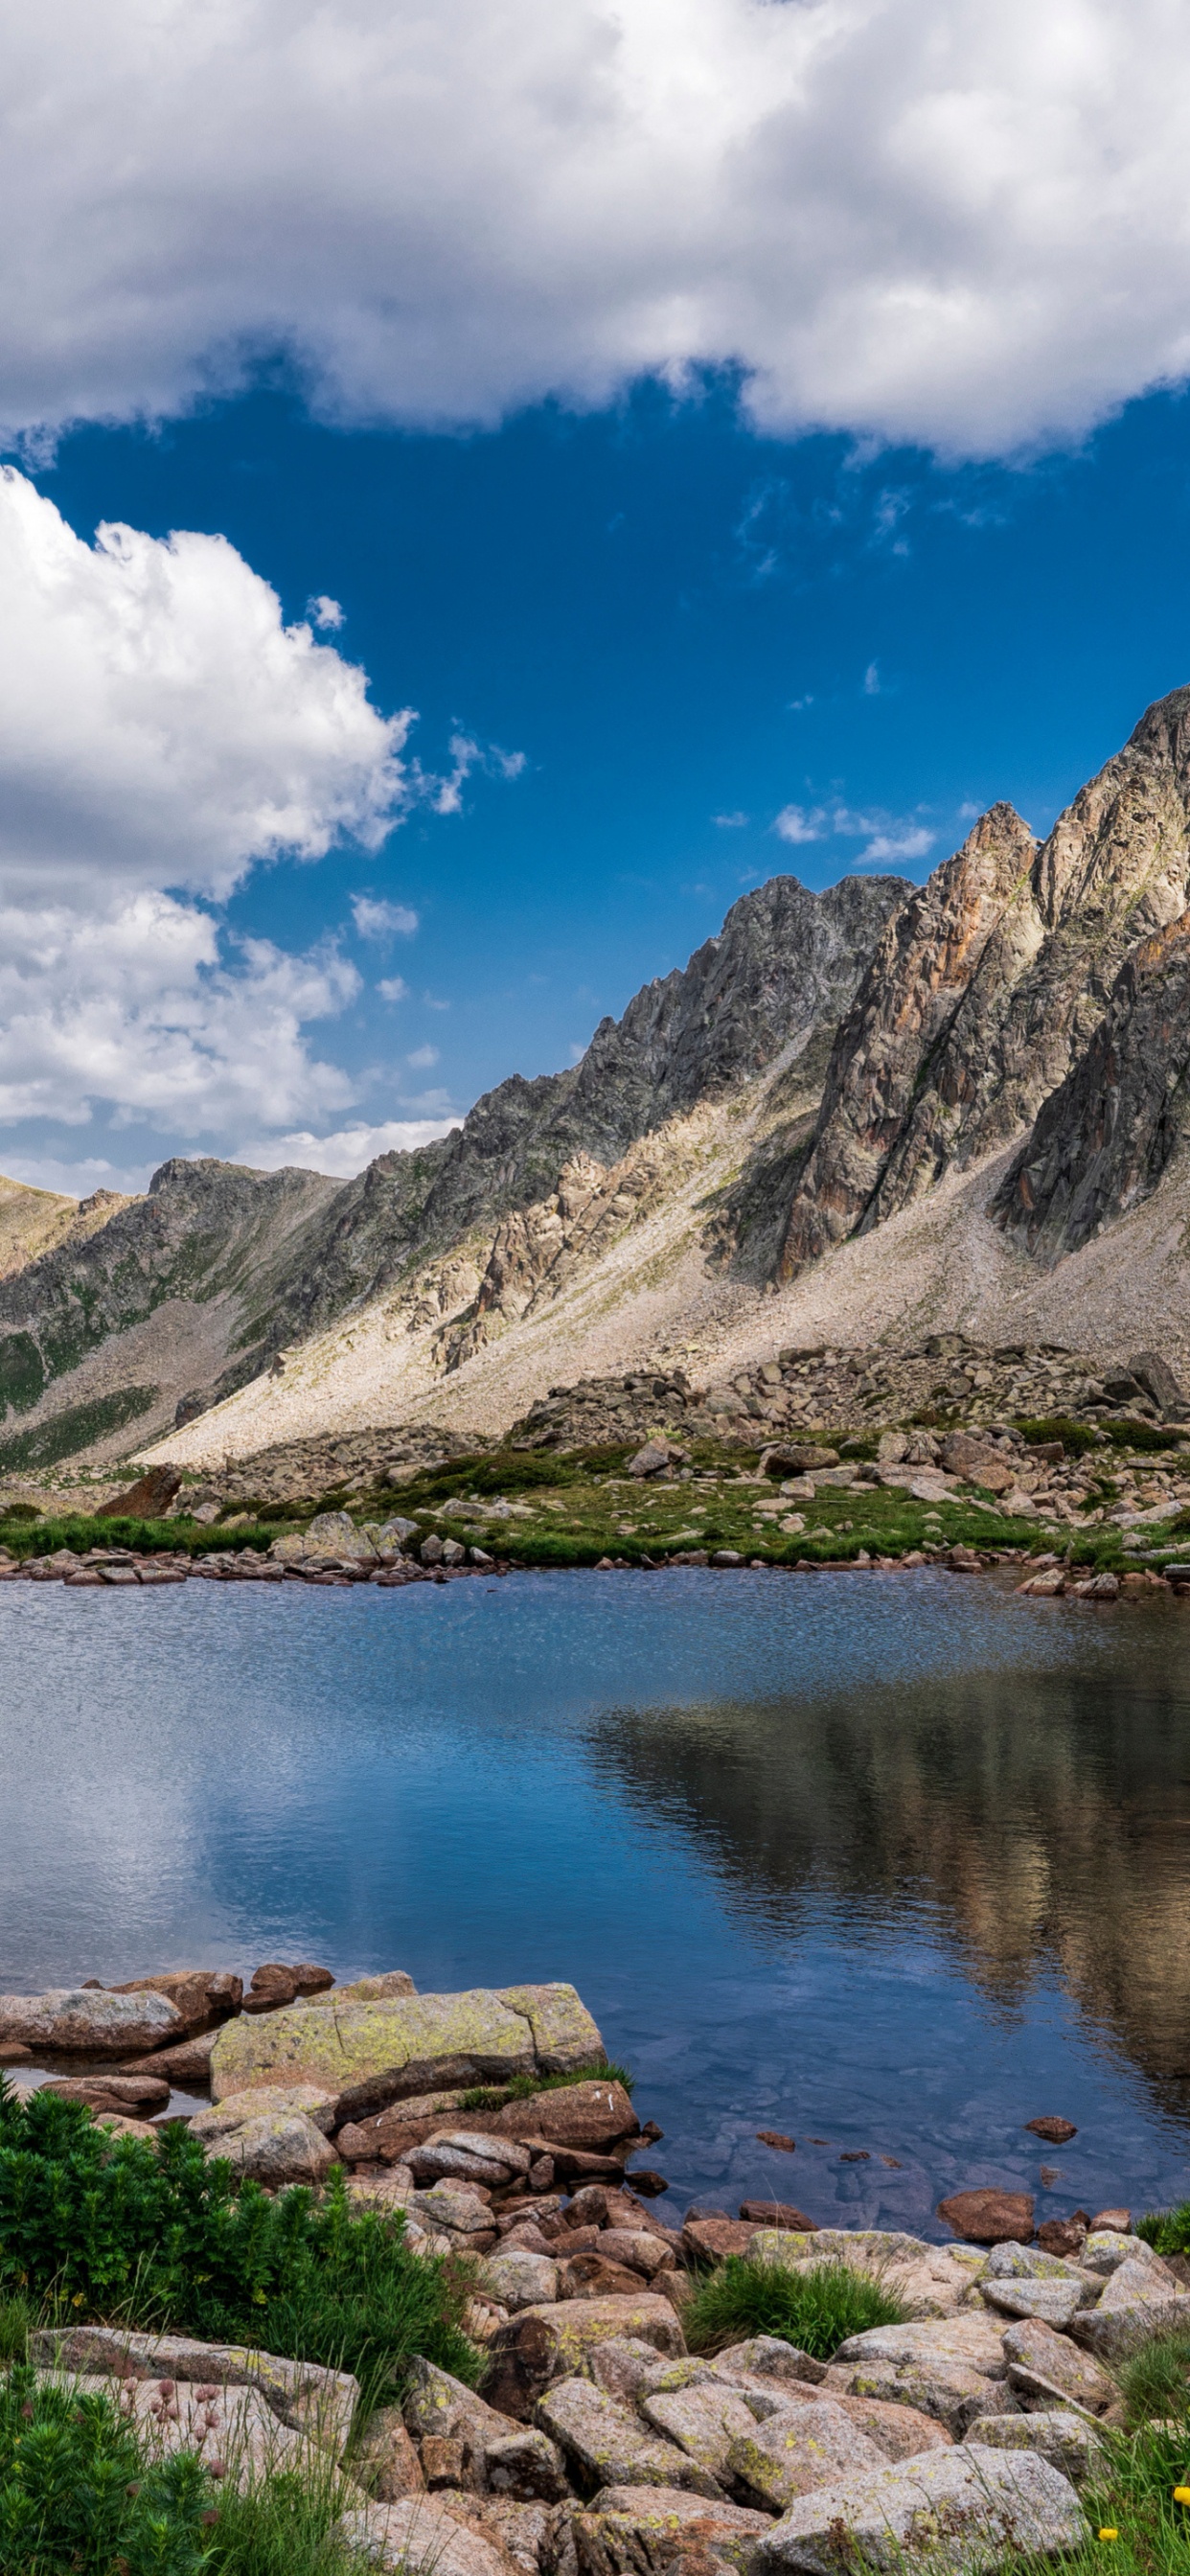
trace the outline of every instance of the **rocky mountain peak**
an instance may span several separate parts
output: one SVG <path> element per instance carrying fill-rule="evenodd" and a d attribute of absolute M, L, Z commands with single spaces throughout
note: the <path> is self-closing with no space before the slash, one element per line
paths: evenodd
<path fill-rule="evenodd" d="M 870 1230 L 936 1183 L 952 1165 L 968 1163 L 1020 1137 L 1087 1047 L 1129 951 L 1183 913 L 1190 891 L 1190 689 L 1181 689 L 1149 709 L 1128 743 L 1075 798 L 1040 849 L 1011 806 L 996 805 L 887 927 L 835 1044 L 813 1145 L 793 1200 L 779 1269 L 786 1279 L 841 1239 Z"/>

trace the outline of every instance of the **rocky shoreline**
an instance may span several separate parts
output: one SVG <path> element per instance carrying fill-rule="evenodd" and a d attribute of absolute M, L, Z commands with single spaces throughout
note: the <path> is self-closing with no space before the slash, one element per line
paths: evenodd
<path fill-rule="evenodd" d="M 708 2576 L 869 2563 L 938 2568 L 937 2518 L 960 2539 L 963 2568 L 995 2567 L 1012 2548 L 1062 2555 L 1088 2536 L 1078 2487 L 1102 2472 L 1105 2440 L 1126 2418 L 1118 2372 L 1155 2337 L 1190 2331 L 1188 2273 L 1132 2232 L 1128 2210 L 1078 2211 L 1035 2230 L 1029 2195 L 973 2190 L 939 2203 L 946 2245 L 890 2231 L 825 2229 L 791 2205 L 745 2200 L 737 2215 L 695 2206 L 673 2225 L 657 2215 L 666 2179 L 647 2163 L 662 2134 L 640 2118 L 579 1995 L 564 1983 L 421 1996 L 401 1969 L 338 1986 L 323 1967 L 270 1962 L 250 1979 L 194 1969 L 0 1999 L 0 2062 L 66 2068 L 47 2083 L 116 2135 L 154 2142 L 176 2085 L 210 2092 L 209 2107 L 182 2115 L 205 2153 L 274 2193 L 298 2182 L 321 2194 L 337 2171 L 350 2204 L 392 2222 L 414 2255 L 465 2263 L 467 2332 L 485 2357 L 479 2393 L 423 2357 L 412 2364 L 401 2401 L 364 2416 L 356 2380 L 310 2362 L 103 2323 L 40 2328 L 29 2350 L 41 2380 L 113 2389 L 128 2419 L 168 2453 L 195 2448 L 219 2476 L 321 2457 L 342 2469 L 340 2537 L 380 2567 L 432 2568 L 441 2576 Z M 780 2331 L 687 2341 L 703 2288 L 732 2257 L 795 2288 L 827 2267 L 878 2287 L 893 2317 L 814 2354 Z M 1071 2137 L 1070 2123 L 1042 2116 L 1030 2125 L 1047 2140 Z"/>

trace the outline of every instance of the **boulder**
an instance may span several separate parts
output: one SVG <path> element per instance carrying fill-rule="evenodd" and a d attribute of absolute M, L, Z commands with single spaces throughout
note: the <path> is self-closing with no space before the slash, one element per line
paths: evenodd
<path fill-rule="evenodd" d="M 574 2516 L 573 2529 L 579 2576 L 642 2576 L 642 2571 L 673 2565 L 675 2556 L 692 2550 L 697 2564 L 728 2562 L 746 2576 L 758 2538 L 772 2528 L 771 2515 L 716 2499 L 712 2501 L 677 2488 L 610 2485 L 596 2494 L 589 2509 Z"/>
<path fill-rule="evenodd" d="M 861 2365 L 878 2359 L 894 2362 L 945 2361 L 975 2369 L 986 2378 L 1003 2378 L 1005 2365 L 1001 2331 L 989 2316 L 976 2310 L 942 2321 L 891 2325 L 870 2329 L 846 2339 L 837 2349 L 833 2366 Z"/>
<path fill-rule="evenodd" d="M 289 1964 L 270 1961 L 254 1970 L 249 1989 L 243 2000 L 243 2010 L 249 2014 L 270 2012 L 295 2002 L 298 1997 L 312 1995 L 333 1987 L 334 1981 L 331 1971 L 306 1963 Z"/>
<path fill-rule="evenodd" d="M 175 2006 L 181 2018 L 184 2032 L 189 2035 L 235 2014 L 240 2010 L 243 1996 L 242 1979 L 228 1971 L 180 1970 L 136 1979 L 109 1989 L 112 1993 L 133 1995 L 151 1992 L 165 1995 Z"/>
<path fill-rule="evenodd" d="M 641 1479 L 652 1477 L 663 1473 L 674 1459 L 680 1460 L 684 1454 L 666 1440 L 649 1439 L 627 1463 L 627 1473 Z"/>
<path fill-rule="evenodd" d="M 1080 2267 L 1106 2278 L 1128 2260 L 1163 2269 L 1160 2259 L 1142 2238 L 1133 2236 L 1123 2229 L 1102 2227 L 1094 2222 L 1085 2242 Z"/>
<path fill-rule="evenodd" d="M 128 2076 L 98 2072 L 92 2076 L 51 2080 L 40 2089 L 79 2103 L 96 2113 L 108 2113 L 147 2120 L 168 2107 L 171 2089 L 169 2080 L 147 2075 Z"/>
<path fill-rule="evenodd" d="M 510 2249 L 506 2243 L 501 2251 L 486 2258 L 481 2267 L 480 2278 L 481 2287 L 512 2314 L 532 2306 L 557 2303 L 560 2271 L 557 2263 L 545 2255 L 518 2248 Z"/>
<path fill-rule="evenodd" d="M 563 2378 L 543 2394 L 536 2408 L 536 2420 L 586 2478 L 607 2484 L 677 2486 L 712 2495 L 719 2493 L 714 2481 L 696 2462 L 674 2445 L 645 2431 L 636 2415 L 586 2377 Z"/>
<path fill-rule="evenodd" d="M 182 1472 L 167 1466 L 158 1466 L 150 1469 L 129 1487 L 110 1499 L 103 1507 L 104 1519 L 124 1516 L 145 1519 L 153 1519 L 165 1517 L 182 1485 Z"/>
<path fill-rule="evenodd" d="M 984 2576 L 1018 2557 L 1048 2558 L 1081 2548 L 1088 2530 L 1074 2489 L 1062 2473 L 1034 2453 L 1001 2453 L 986 2445 L 966 2444 L 910 2461 L 852 2475 L 803 2495 L 759 2543 L 754 2563 L 759 2572 L 779 2568 L 805 2569 L 815 2576 L 839 2576 L 840 2557 L 886 2576 L 913 2576 L 926 2569 L 935 2576 Z"/>
<path fill-rule="evenodd" d="M 308 1558 L 332 1557 L 341 1560 L 354 1560 L 367 1563 L 379 1562 L 379 1552 L 365 1532 L 355 1524 L 347 1510 L 321 1512 L 312 1519 L 304 1535 L 304 1555 Z"/>
<path fill-rule="evenodd" d="M 100 1988 L 49 1989 L 37 1995 L 0 1995 L 0 2044 L 12 2043 L 49 2054 L 120 2058 L 148 2052 L 183 2037 L 184 2018 L 169 1998 L 153 1989 L 116 1994 Z"/>
<path fill-rule="evenodd" d="M 1190 2295 L 1179 2289 L 1163 2267 L 1129 2259 L 1112 2272 L 1096 2305 L 1074 2316 L 1069 2331 L 1078 2344 L 1101 2361 L 1118 2364 L 1156 2336 L 1190 2332 Z"/>
<path fill-rule="evenodd" d="M 884 2469 L 887 2455 L 830 2398 L 814 2398 L 787 2408 L 733 2441 L 727 2460 L 733 2478 L 750 2496 L 782 2512 L 799 2496 L 852 2473 Z"/>
<path fill-rule="evenodd" d="M 394 2503 L 375 2502 L 345 2512 L 332 2527 L 331 2539 L 339 2542 L 345 2554 L 353 2552 L 378 2569 L 395 2571 L 395 2576 L 446 2576 L 508 2576 L 514 2562 L 502 2548 L 468 2520 L 449 2511 L 438 2498 L 410 2495 Z"/>
<path fill-rule="evenodd" d="M 657 2272 L 672 2267 L 676 2259 L 675 2247 L 658 2231 L 610 2227 L 601 2232 L 599 2250 L 609 2262 L 628 2266 L 650 2278 Z"/>
<path fill-rule="evenodd" d="M 498 2134 L 595 2151 L 607 2149 L 622 2139 L 639 2134 L 640 2124 L 624 2086 L 609 2079 L 598 2078 L 561 2087 L 506 2104 L 496 2117 L 494 2126 Z"/>
<path fill-rule="evenodd" d="M 815 2384 L 824 2382 L 827 2366 L 778 2336 L 758 2335 L 726 2348 L 716 2356 L 716 2367 L 719 2372 L 734 2371 L 746 2373 L 751 2377 Z"/>
<path fill-rule="evenodd" d="M 640 2392 L 638 2409 L 646 2424 L 685 2453 L 717 2479 L 725 2468 L 734 2441 L 749 2438 L 756 2430 L 756 2420 L 743 2395 L 709 2373 L 691 2386 Z"/>
<path fill-rule="evenodd" d="M 829 2371 L 830 2390 L 912 2407 L 936 2419 L 958 2436 L 973 2416 L 1010 2402 L 1003 2378 L 1005 2365 L 999 2333 L 986 2313 L 971 2313 L 947 2321 L 877 2329 L 848 2339 L 840 2348 Z M 990 2392 L 998 2384 L 1000 2400 Z"/>
<path fill-rule="evenodd" d="M 145 2056 L 132 2057 L 122 2062 L 118 2070 L 121 2075 L 132 2076 L 148 2074 L 160 2079 L 168 2079 L 170 2086 L 184 2089 L 209 2086 L 211 2053 L 217 2033 L 214 2029 Z"/>
<path fill-rule="evenodd" d="M 393 2502 L 424 2491 L 424 2480 L 416 2449 L 404 2423 L 400 2407 L 393 2404 L 374 2411 L 352 2461 L 353 2473 L 376 2501 Z"/>
<path fill-rule="evenodd" d="M 1187 1413 L 1187 1400 L 1172 1369 L 1162 1354 L 1149 1350 L 1133 1355 L 1128 1364 L 1129 1372 L 1168 1419 L 1183 1420 Z"/>
<path fill-rule="evenodd" d="M 793 2205 L 768 2200 L 752 2199 L 741 2203 L 739 2211 L 740 2219 L 754 2227 L 773 2229 L 805 2235 L 814 2233 L 814 2223 Z"/>
<path fill-rule="evenodd" d="M 967 1432 L 955 1431 L 947 1437 L 942 1449 L 942 1466 L 948 1472 L 993 1493 L 1010 1491 L 1015 1482 L 1015 1469 L 1006 1462 L 1005 1454 L 992 1443 Z"/>
<path fill-rule="evenodd" d="M 489 2189 L 502 2190 L 515 2179 L 527 2176 L 531 2161 L 528 2151 L 516 2141 L 465 2131 L 446 2131 L 411 2149 L 405 2160 L 419 2185 L 451 2178 L 483 2183 Z"/>
<path fill-rule="evenodd" d="M 478 2454 L 488 2442 L 505 2438 L 517 2428 L 501 2413 L 464 2384 L 424 2357 L 416 2356 L 408 2362 L 403 2417 L 410 2433 L 420 2440 L 430 2437 L 457 2440 Z"/>
<path fill-rule="evenodd" d="M 241 2019 L 220 2030 L 212 2054 L 212 2088 L 215 2099 L 255 2084 L 312 2082 L 340 2095 L 345 2118 L 356 2118 L 437 2086 L 506 2081 L 515 2075 L 564 2073 L 605 2056 L 599 2032 L 572 1986 L 564 1984 L 388 1998 L 339 2004 L 333 2012 L 294 2005 L 255 2021 Z"/>
<path fill-rule="evenodd" d="M 193 2115 L 189 2124 L 191 2133 L 208 2146 L 214 2141 L 228 2136 L 248 2122 L 272 2114 L 303 2113 L 326 2137 L 334 2127 L 337 2107 L 335 2097 L 314 2086 L 297 2086 L 286 2088 L 253 2088 Z"/>
<path fill-rule="evenodd" d="M 1039 2320 L 1010 2325 L 1001 2339 L 1011 2387 L 1027 2398 L 1041 2398 L 1059 2407 L 1072 2403 L 1094 2416 L 1103 2416 L 1118 2402 L 1119 2390 L 1113 2379 L 1091 2358 L 1067 2338 Z"/>
<path fill-rule="evenodd" d="M 1087 2227 L 1080 2214 L 1069 2219 L 1043 2221 L 1036 2230 L 1036 2242 L 1043 2250 L 1062 2257 L 1080 2258 L 1086 2241 Z"/>
<path fill-rule="evenodd" d="M 643 2342 L 669 2357 L 680 2357 L 686 2349 L 678 2315 L 667 2299 L 644 2288 L 635 2296 L 572 2300 L 529 2308 L 500 2328 L 490 2343 L 487 2385 L 494 2403 L 508 2415 L 527 2420 L 542 2393 L 555 2381 L 590 2368 L 590 2357 L 599 2344 L 614 2338 Z"/>
<path fill-rule="evenodd" d="M 179 2385 L 169 2376 L 121 2383 L 116 2403 L 121 2420 L 136 2432 L 143 2456 L 151 2462 L 167 2461 L 182 2453 L 194 2456 L 215 2482 L 225 2479 L 238 2490 L 246 2491 L 273 2473 L 291 2473 L 313 2484 L 325 2477 L 326 2465 L 310 2435 L 285 2423 L 259 2388 L 246 2385 Z M 112 2397 L 111 2379 L 38 2370 L 38 2383 L 67 2389 L 72 2399 Z"/>
<path fill-rule="evenodd" d="M 1015 2194 L 995 2189 L 974 2189 L 952 2195 L 938 2204 L 937 2215 L 957 2236 L 973 2243 L 990 2245 L 1004 2240 L 1027 2241 L 1033 2234 L 1034 2200 L 1032 2195 Z"/>
<path fill-rule="evenodd" d="M 1073 2409 L 1052 2408 L 1034 2412 L 977 2418 L 970 2428 L 967 2440 L 997 2449 L 1034 2451 L 1078 2484 L 1097 2467 L 1103 2455 L 1103 2441 L 1085 2415 Z"/>
<path fill-rule="evenodd" d="M 297 2184 L 317 2186 L 339 2162 L 333 2145 L 303 2110 L 268 2111 L 244 2121 L 209 2142 L 207 2156 L 228 2162 L 243 2175 L 275 2189 Z"/>
<path fill-rule="evenodd" d="M 479 2253 L 495 2245 L 497 2237 L 489 2204 L 476 2187 L 442 2181 L 426 2190 L 412 2189 L 408 2201 L 409 2214 L 426 2229 L 452 2239 L 462 2250 Z"/>
<path fill-rule="evenodd" d="M 681 2233 L 681 2249 L 687 2260 L 692 2263 L 707 2265 L 721 2262 L 730 2256 L 744 2256 L 749 2253 L 757 2231 L 747 2223 L 726 2218 L 709 2217 L 700 2219 L 688 2219 Z"/>
<path fill-rule="evenodd" d="M 29 2338 L 29 2358 L 36 2366 L 73 2375 L 132 2381 L 171 2381 L 187 2386 L 245 2386 L 259 2389 L 277 2418 L 337 2453 L 346 2445 L 359 2397 L 359 2385 L 352 2375 L 242 2347 L 210 2343 L 174 2335 L 153 2335 L 115 2325 L 36 2329 Z"/>
<path fill-rule="evenodd" d="M 607 2258 L 599 2248 L 583 2251 L 560 2265 L 560 2296 L 568 2300 L 616 2297 L 631 2297 L 640 2284 L 641 2275 L 632 2268 Z"/>
<path fill-rule="evenodd" d="M 1058 2330 L 1066 2330 L 1092 2295 L 1085 2284 L 1076 2281 L 1011 2279 L 999 2280 L 988 2279 L 980 2284 L 985 2302 L 999 2314 L 1012 2319 L 1038 2318 Z"/>
<path fill-rule="evenodd" d="M 337 2009 L 346 2001 L 380 2001 L 392 1996 L 414 1995 L 417 1990 L 414 1980 L 407 1971 L 396 1969 L 366 1976 L 334 1988 L 333 1993 L 313 1995 L 309 1998 L 311 2007 Z"/>
<path fill-rule="evenodd" d="M 556 2503 L 569 2494 L 561 2456 L 556 2446 L 541 2429 L 511 2424 L 504 2435 L 485 2444 L 482 2466 L 486 2492 L 524 2502 Z"/>

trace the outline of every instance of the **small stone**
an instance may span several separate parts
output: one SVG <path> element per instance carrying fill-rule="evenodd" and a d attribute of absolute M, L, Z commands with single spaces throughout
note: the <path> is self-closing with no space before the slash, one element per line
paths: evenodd
<path fill-rule="evenodd" d="M 938 2204 L 937 2215 L 960 2238 L 972 2243 L 991 2245 L 1006 2240 L 1027 2242 L 1033 2234 L 1034 2200 L 1032 2195 L 1015 2194 L 994 2189 L 973 2189 L 949 2196 Z"/>
<path fill-rule="evenodd" d="M 1025 2123 L 1025 2127 L 1048 2143 L 1059 2146 L 1066 2144 L 1078 2134 L 1076 2125 L 1063 2118 L 1049 2115 L 1033 2119 Z"/>
<path fill-rule="evenodd" d="M 1114 2231 L 1126 2234 L 1130 2228 L 1130 2210 L 1116 2207 L 1103 2209 L 1092 2217 L 1088 2232 Z"/>
<path fill-rule="evenodd" d="M 1085 2245 L 1087 2230 L 1083 2220 L 1075 2218 L 1063 2220 L 1050 2219 L 1040 2223 L 1036 2233 L 1036 2242 L 1044 2251 L 1059 2257 L 1079 2258 Z"/>
<path fill-rule="evenodd" d="M 773 2130 L 767 2130 L 756 2133 L 758 2141 L 774 2149 L 792 2153 L 796 2148 L 796 2141 L 792 2136 Z"/>

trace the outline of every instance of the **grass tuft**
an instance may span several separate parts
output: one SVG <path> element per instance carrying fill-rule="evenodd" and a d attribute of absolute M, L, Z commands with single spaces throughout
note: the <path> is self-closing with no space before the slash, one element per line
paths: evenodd
<path fill-rule="evenodd" d="M 1132 2425 L 1175 2419 L 1184 2419 L 1190 2432 L 1190 2335 L 1180 2334 L 1156 2338 L 1120 2367 L 1118 2375 Z"/>
<path fill-rule="evenodd" d="M 473 2087 L 464 2092 L 459 2105 L 460 2111 L 496 2111 L 511 2101 L 532 2099 L 540 2093 L 565 2089 L 577 2084 L 600 2079 L 618 2083 L 631 2095 L 635 2079 L 629 2070 L 616 2062 L 600 2062 L 587 2065 L 568 2073 L 544 2077 L 517 2076 L 503 2086 Z"/>
<path fill-rule="evenodd" d="M 1147 2213 L 1135 2222 L 1133 2231 L 1162 2256 L 1190 2255 L 1190 2201 L 1186 2201 L 1168 2211 Z"/>
<path fill-rule="evenodd" d="M 701 2282 L 683 2310 L 683 2326 L 690 2351 L 712 2352 L 759 2333 L 779 2336 L 817 2359 L 828 2360 L 849 2336 L 877 2327 L 905 2322 L 904 2305 L 873 2279 L 841 2262 L 818 2263 L 802 2273 L 743 2257 L 731 2257 Z"/>

